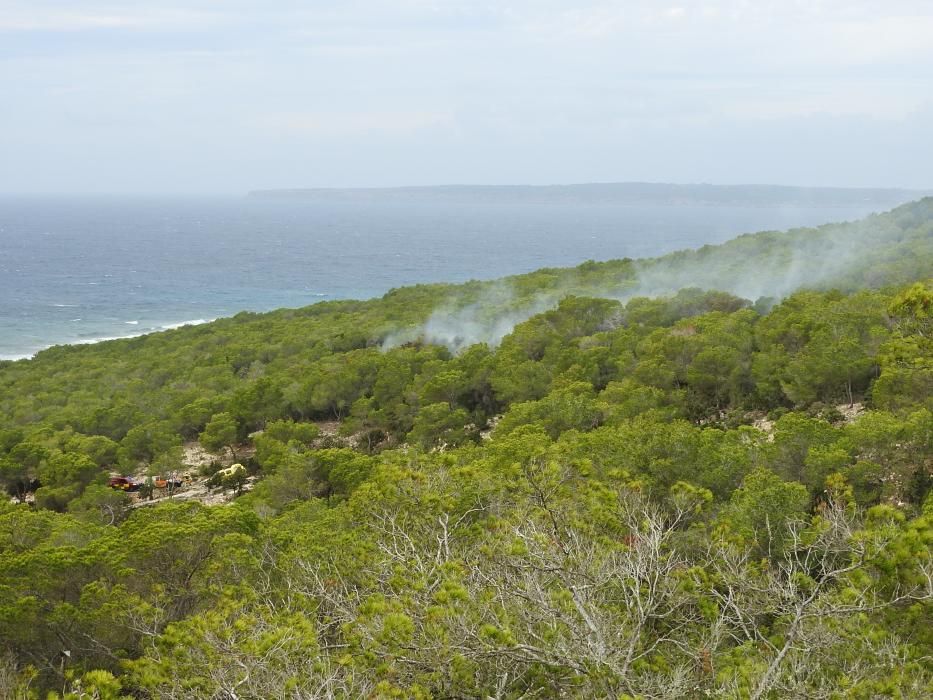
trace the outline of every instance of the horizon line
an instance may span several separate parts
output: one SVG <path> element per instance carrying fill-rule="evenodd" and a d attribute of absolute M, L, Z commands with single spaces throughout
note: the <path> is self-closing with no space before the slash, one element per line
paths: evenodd
<path fill-rule="evenodd" d="M 375 192 L 474 189 L 548 189 L 623 186 L 666 187 L 691 187 L 717 189 L 740 189 L 769 188 L 791 190 L 870 192 L 933 194 L 933 183 L 929 186 L 796 184 L 757 182 L 718 183 L 698 181 L 688 182 L 637 180 L 609 180 L 549 183 L 495 183 L 457 182 L 430 184 L 378 185 L 300 185 L 255 187 L 247 190 L 226 190 L 183 191 L 161 190 L 135 191 L 96 190 L 84 191 L 16 191 L 0 192 L 0 198 L 27 198 L 50 197 L 74 198 L 83 197 L 93 198 L 120 197 L 248 197 L 255 194 L 278 192 L 343 192 L 350 191 Z"/>

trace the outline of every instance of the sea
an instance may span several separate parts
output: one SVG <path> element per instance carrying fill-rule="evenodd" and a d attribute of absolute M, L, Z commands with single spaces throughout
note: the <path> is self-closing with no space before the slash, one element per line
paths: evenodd
<path fill-rule="evenodd" d="M 204 322 L 244 310 L 259 311 L 304 306 L 325 300 L 375 298 L 396 287 L 418 283 L 490 279 L 545 267 L 576 265 L 584 261 L 656 256 L 679 249 L 723 242 L 741 233 L 792 228 L 855 219 L 887 207 L 874 202 L 749 204 L 740 202 L 635 202 L 593 197 L 472 196 L 468 192 L 460 196 L 351 197 L 319 195 L 312 197 L 4 197 L 0 198 L 0 359 L 22 359 L 52 345 L 90 343 Z"/>

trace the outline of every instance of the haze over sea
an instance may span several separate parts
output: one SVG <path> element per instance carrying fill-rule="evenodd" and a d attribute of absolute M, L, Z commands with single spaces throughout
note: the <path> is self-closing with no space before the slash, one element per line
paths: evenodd
<path fill-rule="evenodd" d="M 32 197 L 0 199 L 0 359 L 22 358 L 54 344 L 91 342 L 143 333 L 238 313 L 307 305 L 321 300 L 376 297 L 394 287 L 423 282 L 452 282 L 493 278 L 549 266 L 575 265 L 586 260 L 652 256 L 730 239 L 738 234 L 854 219 L 913 198 L 915 193 L 886 193 L 872 196 L 764 197 L 621 197 L 605 190 L 580 188 L 435 188 L 387 191 L 320 191 L 296 195 L 200 199 Z"/>

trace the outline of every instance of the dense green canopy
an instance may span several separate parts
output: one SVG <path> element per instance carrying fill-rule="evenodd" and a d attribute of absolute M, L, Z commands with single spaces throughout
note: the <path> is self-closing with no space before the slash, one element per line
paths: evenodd
<path fill-rule="evenodd" d="M 855 223 L 755 236 L 653 260 L 593 262 L 490 282 L 407 287 L 370 301 L 344 301 L 232 318 L 133 339 L 45 350 L 29 361 L 0 363 L 0 480 L 11 498 L 0 506 L 0 697 L 42 697 L 49 689 L 77 698 L 627 697 L 631 698 L 928 697 L 933 691 L 933 496 L 933 198 Z M 126 495 L 106 486 L 111 471 L 163 474 L 185 469 L 181 446 L 196 441 L 214 453 L 232 452 L 256 478 L 253 488 L 226 505 L 175 502 L 130 509 Z M 240 492 L 245 472 L 214 481 Z M 741 298 L 759 270 L 761 298 Z"/>

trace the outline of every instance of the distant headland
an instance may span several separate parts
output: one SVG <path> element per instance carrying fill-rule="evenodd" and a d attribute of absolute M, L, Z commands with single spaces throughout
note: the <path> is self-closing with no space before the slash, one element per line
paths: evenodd
<path fill-rule="evenodd" d="M 629 205 L 666 203 L 677 205 L 731 204 L 753 206 L 850 206 L 854 204 L 876 204 L 880 207 L 891 207 L 932 194 L 933 190 L 915 190 L 892 188 L 807 187 L 774 185 L 731 185 L 625 182 L 555 185 L 458 185 L 369 188 L 318 188 L 262 189 L 249 192 L 249 198 L 284 199 L 387 201 L 424 200 L 478 202 L 524 199 L 531 201 L 591 201 L 595 203 Z"/>

